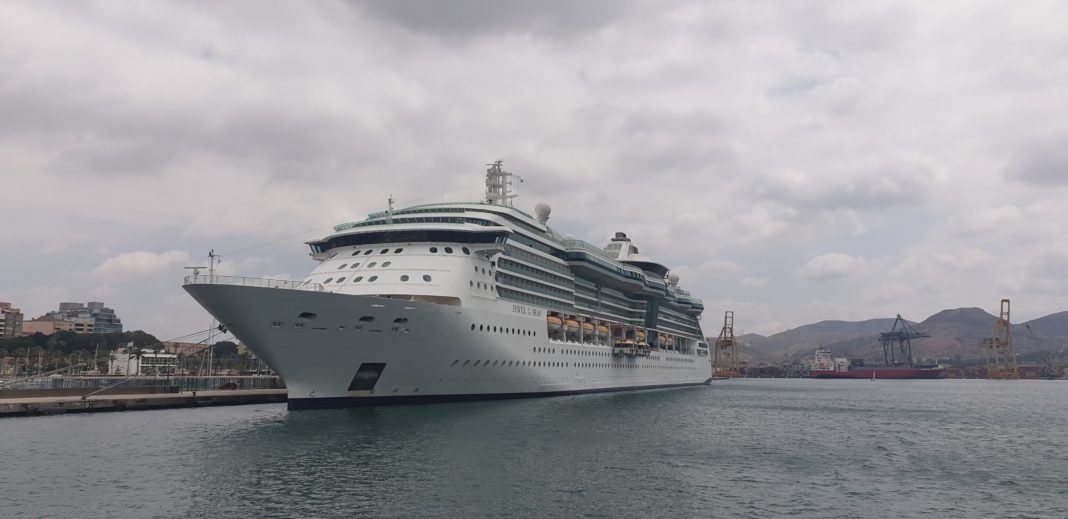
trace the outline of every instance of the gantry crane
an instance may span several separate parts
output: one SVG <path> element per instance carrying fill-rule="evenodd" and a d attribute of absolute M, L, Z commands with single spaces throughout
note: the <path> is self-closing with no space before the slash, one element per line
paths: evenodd
<path fill-rule="evenodd" d="M 737 357 L 737 341 L 734 335 L 733 327 L 734 311 L 726 311 L 724 315 L 724 324 L 715 343 L 714 364 L 717 374 L 721 376 L 736 377 L 740 377 L 739 364 Z"/>
<path fill-rule="evenodd" d="M 995 323 L 992 338 L 982 340 L 982 346 L 987 362 L 987 379 L 1019 379 L 1019 374 L 1016 355 L 1014 349 L 1010 323 L 1010 299 L 1001 299 L 1000 314 Z"/>
<path fill-rule="evenodd" d="M 880 333 L 880 340 L 884 353 L 884 362 L 886 366 L 897 366 L 906 365 L 913 368 L 913 360 L 911 348 L 911 339 L 929 337 L 929 334 L 918 331 L 913 327 L 898 314 L 890 331 Z"/>

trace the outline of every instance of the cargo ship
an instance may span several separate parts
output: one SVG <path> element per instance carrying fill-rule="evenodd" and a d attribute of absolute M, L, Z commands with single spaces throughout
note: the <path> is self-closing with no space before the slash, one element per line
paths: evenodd
<path fill-rule="evenodd" d="M 817 349 L 810 373 L 810 378 L 835 378 L 858 379 L 940 379 L 946 376 L 946 367 L 938 365 L 866 366 L 861 362 L 845 358 L 833 358 L 831 352 L 826 349 Z"/>

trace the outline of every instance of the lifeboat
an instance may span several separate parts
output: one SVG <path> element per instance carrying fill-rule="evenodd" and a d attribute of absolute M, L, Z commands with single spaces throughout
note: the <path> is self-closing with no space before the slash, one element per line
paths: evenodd
<path fill-rule="evenodd" d="M 557 332 L 562 330 L 564 325 L 563 321 L 560 317 L 549 315 L 546 319 L 549 331 Z"/>
<path fill-rule="evenodd" d="M 613 355 L 622 356 L 633 356 L 637 349 L 635 343 L 629 339 L 622 339 L 615 342 L 612 351 Z"/>
<path fill-rule="evenodd" d="M 585 322 L 581 324 L 584 334 L 590 335 L 594 333 L 595 331 L 595 327 L 593 323 L 587 322 Z"/>
<path fill-rule="evenodd" d="M 577 333 L 579 329 L 579 323 L 575 320 L 571 319 L 568 319 L 564 322 L 569 333 Z"/>
<path fill-rule="evenodd" d="M 646 339 L 646 335 L 645 331 L 639 330 L 635 333 L 636 341 L 640 343 L 644 343 Z"/>
<path fill-rule="evenodd" d="M 597 336 L 602 339 L 608 337 L 609 331 L 609 327 L 602 325 L 597 325 L 596 330 Z"/>
<path fill-rule="evenodd" d="M 669 336 L 665 335 L 660 335 L 658 340 L 659 340 L 660 347 L 665 348 L 670 347 L 673 341 Z"/>

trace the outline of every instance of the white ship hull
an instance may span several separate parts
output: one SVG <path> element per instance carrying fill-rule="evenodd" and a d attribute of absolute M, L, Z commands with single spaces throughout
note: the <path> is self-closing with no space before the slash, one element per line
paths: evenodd
<path fill-rule="evenodd" d="M 711 370 L 708 357 L 654 350 L 648 357 L 614 357 L 610 346 L 548 339 L 544 310 L 501 300 L 476 308 L 361 295 L 227 284 L 194 283 L 184 287 L 209 312 L 285 379 L 291 409 L 461 400 L 526 397 L 697 385 L 709 383 Z"/>

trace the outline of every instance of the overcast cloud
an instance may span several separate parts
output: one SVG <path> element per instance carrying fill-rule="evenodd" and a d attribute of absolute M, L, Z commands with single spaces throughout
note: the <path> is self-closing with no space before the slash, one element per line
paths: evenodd
<path fill-rule="evenodd" d="M 301 277 L 313 267 L 302 242 L 383 207 L 390 193 L 402 204 L 480 198 L 485 163 L 498 159 L 524 179 L 517 205 L 528 210 L 541 200 L 554 206 L 551 226 L 600 245 L 615 231 L 626 231 L 647 254 L 673 267 L 683 286 L 706 300 L 705 334 L 716 335 L 723 310 L 735 310 L 740 330 L 770 333 L 816 320 L 903 316 L 917 320 L 945 307 L 978 306 L 994 311 L 1000 298 L 1012 298 L 1017 321 L 1065 310 L 1068 285 L 1068 30 L 1063 4 L 1055 2 L 814 2 L 492 1 L 423 2 L 378 0 L 299 2 L 0 2 L 0 190 L 6 225 L 0 252 L 0 296 L 34 318 L 66 301 L 102 300 L 118 311 L 126 326 L 169 338 L 206 328 L 210 318 L 180 288 L 184 265 L 205 263 L 208 249 L 222 253 L 224 272 L 252 276 Z"/>

